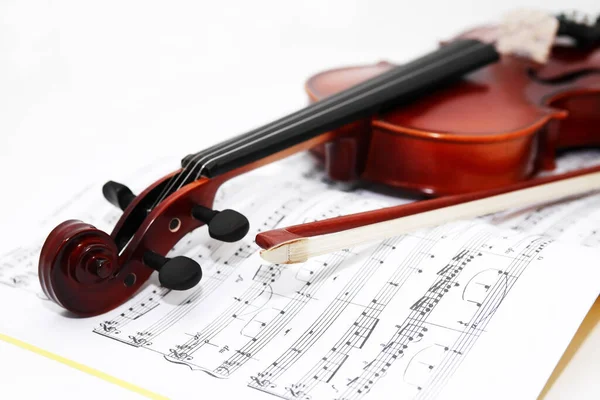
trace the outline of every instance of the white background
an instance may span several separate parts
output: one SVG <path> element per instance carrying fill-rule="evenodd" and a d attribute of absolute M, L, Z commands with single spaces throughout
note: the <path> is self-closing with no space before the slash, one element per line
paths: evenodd
<path fill-rule="evenodd" d="M 271 1 L 257 0 L 203 1 L 0 1 L 0 254 L 27 239 L 32 226 L 91 180 L 113 179 L 164 155 L 181 157 L 305 106 L 304 82 L 313 74 L 329 68 L 387 60 L 401 63 L 435 48 L 439 40 L 447 39 L 464 29 L 498 19 L 502 13 L 520 6 L 530 6 L 554 12 L 573 9 L 594 13 L 600 12 L 597 0 L 463 1 L 337 0 Z M 14 391 L 16 397 L 46 398 L 51 393 L 60 393 L 61 397 L 78 396 L 78 391 L 67 391 L 72 382 L 95 382 L 91 378 L 0 343 L 0 390 Z M 565 378 L 547 398 L 572 398 L 559 391 L 591 382 L 600 365 L 597 354 L 582 349 L 565 374 Z M 101 385 L 88 395 L 115 397 L 114 389 Z"/>

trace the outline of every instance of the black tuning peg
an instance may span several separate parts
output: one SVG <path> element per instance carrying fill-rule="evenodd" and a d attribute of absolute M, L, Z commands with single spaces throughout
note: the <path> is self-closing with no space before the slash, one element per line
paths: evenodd
<path fill-rule="evenodd" d="M 153 269 L 159 271 L 159 281 L 163 287 L 173 290 L 187 290 L 197 285 L 200 281 L 202 277 L 202 270 L 199 264 L 190 258 L 183 256 L 179 256 L 172 258 L 167 258 L 150 251 L 145 251 L 143 258 L 144 264 Z"/>
<path fill-rule="evenodd" d="M 236 211 L 228 209 L 221 211 L 216 211 L 200 205 L 195 205 L 192 209 L 192 216 L 208 225 L 209 233 L 212 238 L 226 242 L 235 242 L 241 240 L 249 232 L 249 222 L 245 216 Z"/>
<path fill-rule="evenodd" d="M 125 210 L 127 207 L 136 197 L 128 187 L 122 184 L 112 181 L 108 181 L 110 182 L 105 183 L 102 189 L 104 197 L 112 204 L 121 209 L 121 210 Z"/>

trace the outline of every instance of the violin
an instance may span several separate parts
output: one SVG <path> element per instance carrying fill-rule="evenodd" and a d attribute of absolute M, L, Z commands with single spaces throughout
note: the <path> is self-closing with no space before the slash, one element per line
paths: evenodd
<path fill-rule="evenodd" d="M 202 280 L 202 267 L 194 260 L 181 256 L 166 258 L 167 253 L 188 233 L 206 224 L 211 239 L 227 242 L 240 241 L 249 231 L 248 219 L 234 210 L 212 210 L 216 190 L 227 180 L 301 151 L 311 151 L 333 180 L 366 180 L 435 197 L 497 189 L 528 180 L 542 169 L 552 169 L 555 150 L 600 144 L 592 129 L 600 118 L 600 53 L 596 46 L 600 38 L 600 18 L 594 22 L 579 21 L 565 15 L 555 16 L 537 12 L 512 14 L 501 24 L 471 29 L 441 44 L 438 49 L 400 66 L 387 63 L 330 70 L 310 78 L 306 85 L 310 101 L 305 108 L 263 126 L 183 158 L 180 167 L 137 194 L 121 183 L 110 181 L 103 186 L 103 197 L 124 212 L 110 234 L 77 219 L 63 222 L 50 232 L 41 250 L 38 266 L 40 283 L 47 297 L 77 316 L 93 316 L 112 310 L 129 299 L 156 270 L 161 286 L 173 290 L 189 290 Z"/>

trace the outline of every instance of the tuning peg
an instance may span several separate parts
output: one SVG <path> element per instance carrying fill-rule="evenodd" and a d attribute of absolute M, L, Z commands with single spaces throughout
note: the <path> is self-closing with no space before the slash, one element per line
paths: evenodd
<path fill-rule="evenodd" d="M 159 272 L 159 281 L 163 287 L 173 290 L 187 290 L 197 285 L 200 281 L 202 277 L 202 270 L 200 266 L 196 261 L 184 256 L 179 256 L 172 258 L 167 258 L 150 251 L 145 251 L 143 258 L 144 264 Z"/>
<path fill-rule="evenodd" d="M 209 229 L 209 233 L 212 238 L 226 242 L 235 242 L 242 239 L 249 232 L 249 222 L 245 216 L 236 211 L 228 209 L 221 211 L 216 211 L 200 205 L 195 205 L 192 209 L 192 216 L 197 219 L 207 224 Z"/>
<path fill-rule="evenodd" d="M 112 204 L 121 209 L 121 210 L 125 210 L 127 207 L 136 197 L 128 187 L 122 184 L 113 181 L 109 181 L 104 185 L 102 189 L 104 197 Z"/>

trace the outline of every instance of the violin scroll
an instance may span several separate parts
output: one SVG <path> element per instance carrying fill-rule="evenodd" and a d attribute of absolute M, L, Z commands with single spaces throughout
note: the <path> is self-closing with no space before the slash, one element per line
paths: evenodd
<path fill-rule="evenodd" d="M 154 270 L 159 272 L 159 281 L 163 287 L 173 290 L 187 290 L 197 285 L 202 277 L 202 269 L 198 263 L 187 257 L 179 256 L 171 259 L 147 250 L 142 257 L 143 265 L 132 260 L 122 265 L 119 259 L 118 249 L 111 236 L 89 224 L 76 220 L 68 220 L 57 226 L 49 235 L 40 253 L 39 274 L 42 288 L 47 297 L 76 315 L 89 316 L 104 312 L 113 308 L 120 304 L 133 293 Z"/>
<path fill-rule="evenodd" d="M 249 223 L 245 216 L 233 210 L 227 209 L 220 211 L 211 209 L 217 190 L 225 179 L 199 179 L 169 193 L 165 189 L 182 171 L 176 171 L 158 180 L 136 196 L 126 185 L 112 181 L 107 182 L 102 189 L 105 199 L 124 212 L 110 234 L 103 232 L 92 225 L 78 220 L 70 220 L 62 223 L 49 234 L 40 253 L 39 266 L 40 283 L 47 297 L 74 314 L 80 316 L 93 316 L 112 310 L 125 302 L 157 271 L 159 284 L 166 289 L 180 291 L 192 289 L 201 281 L 203 274 L 201 266 L 193 259 L 183 256 L 167 257 L 168 253 L 188 233 L 204 225 L 212 238 L 226 242 L 233 242 L 243 239 L 249 230 Z"/>
<path fill-rule="evenodd" d="M 67 309 L 79 315 L 91 315 L 96 313 L 97 309 L 110 309 L 112 296 L 97 296 L 99 290 L 115 279 L 119 274 L 119 269 L 118 251 L 113 239 L 107 234 L 86 223 L 76 220 L 68 220 L 57 226 L 49 235 L 41 251 L 39 266 L 39 275 L 42 288 L 47 297 Z M 125 290 L 135 283 L 135 275 L 123 277 L 121 285 Z M 101 303 L 90 304 L 88 300 L 93 297 Z"/>

